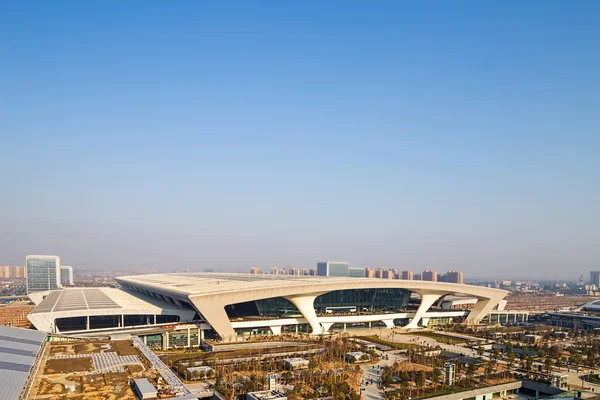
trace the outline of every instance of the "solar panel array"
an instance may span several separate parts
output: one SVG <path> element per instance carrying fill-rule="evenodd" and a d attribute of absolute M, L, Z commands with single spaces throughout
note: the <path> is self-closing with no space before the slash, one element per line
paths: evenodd
<path fill-rule="evenodd" d="M 123 308 L 115 302 L 107 295 L 100 289 L 89 289 L 85 291 L 85 296 L 87 303 L 89 309 L 95 309 L 118 308 Z"/>
<path fill-rule="evenodd" d="M 36 361 L 36 357 L 46 337 L 45 333 L 31 330 L 5 326 L 0 326 L 0 399 L 18 399 L 24 387 L 32 367 Z"/>
<path fill-rule="evenodd" d="M 60 297 L 61 291 L 53 291 L 48 294 L 48 296 L 47 294 L 43 300 L 32 312 L 33 313 L 50 312 L 54 307 L 59 297 Z"/>
<path fill-rule="evenodd" d="M 44 299 L 31 313 L 42 313 L 79 310 L 95 309 L 118 308 L 123 308 L 114 301 L 105 293 L 100 288 L 88 288 L 84 289 L 70 289 L 58 290 L 50 292 Z"/>
<path fill-rule="evenodd" d="M 83 310 L 87 309 L 87 304 L 82 290 L 63 290 L 52 311 L 57 312 L 61 311 L 78 310 Z"/>

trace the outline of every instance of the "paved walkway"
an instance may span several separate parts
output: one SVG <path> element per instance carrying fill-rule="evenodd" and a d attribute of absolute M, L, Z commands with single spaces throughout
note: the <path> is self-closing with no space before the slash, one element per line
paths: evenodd
<path fill-rule="evenodd" d="M 383 399 L 383 390 L 381 390 L 379 386 L 380 380 L 380 376 L 381 367 L 389 366 L 393 365 L 396 361 L 400 362 L 406 360 L 406 357 L 398 355 L 394 351 L 384 352 L 377 351 L 381 358 L 379 362 L 373 365 L 365 365 L 361 366 L 363 373 L 361 380 L 361 392 L 361 398 L 365 399 L 376 400 Z M 385 359 L 386 355 L 389 359 Z M 369 382 L 369 384 L 365 383 Z"/>

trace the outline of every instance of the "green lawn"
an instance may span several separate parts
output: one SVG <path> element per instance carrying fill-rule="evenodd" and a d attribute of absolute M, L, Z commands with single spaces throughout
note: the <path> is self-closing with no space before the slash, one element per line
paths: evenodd
<path fill-rule="evenodd" d="M 449 337 L 444 335 L 433 332 L 422 332 L 417 333 L 413 333 L 413 335 L 421 336 L 431 338 L 443 343 L 452 344 L 461 344 L 466 342 L 465 340 L 456 338 Z M 411 334 L 410 332 L 406 334 Z"/>
<path fill-rule="evenodd" d="M 360 336 L 356 338 L 378 344 L 390 346 L 391 348 L 403 350 L 404 349 L 416 349 L 421 348 L 421 346 L 413 344 L 401 343 L 391 342 L 380 338 L 374 335 L 370 336 Z"/>

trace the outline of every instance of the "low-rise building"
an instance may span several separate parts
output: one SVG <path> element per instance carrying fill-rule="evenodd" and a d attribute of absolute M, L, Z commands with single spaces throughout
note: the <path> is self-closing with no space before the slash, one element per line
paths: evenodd
<path fill-rule="evenodd" d="M 353 363 L 360 363 L 367 362 L 371 361 L 371 357 L 369 354 L 362 352 L 358 351 L 356 352 L 349 352 L 345 354 L 346 361 Z"/>
<path fill-rule="evenodd" d="M 283 394 L 277 391 L 273 390 L 267 390 L 265 391 L 250 392 L 246 394 L 246 400 L 287 400 L 287 397 Z"/>
<path fill-rule="evenodd" d="M 309 361 L 306 359 L 299 357 L 295 357 L 297 358 L 290 358 L 284 359 L 282 360 L 284 368 L 289 370 L 293 370 L 306 369 L 309 367 Z"/>
<path fill-rule="evenodd" d="M 152 399 L 158 399 L 158 394 L 156 389 L 150 382 L 147 378 L 133 379 L 133 388 L 135 392 L 139 399 L 143 400 Z"/>

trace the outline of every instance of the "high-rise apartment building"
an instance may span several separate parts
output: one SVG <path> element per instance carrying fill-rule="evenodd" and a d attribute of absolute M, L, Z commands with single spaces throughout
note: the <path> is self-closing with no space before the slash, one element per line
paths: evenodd
<path fill-rule="evenodd" d="M 57 256 L 47 256 L 31 255 L 26 257 L 26 262 L 27 278 L 26 283 L 27 289 L 27 293 L 57 289 L 62 288 L 61 282 L 60 263 L 60 258 Z"/>
<path fill-rule="evenodd" d="M 446 280 L 444 281 L 451 283 L 464 284 L 463 273 L 462 271 L 448 271 L 446 274 Z"/>
<path fill-rule="evenodd" d="M 437 280 L 437 272 L 433 270 L 425 270 L 422 274 L 422 280 L 425 281 L 429 281 L 436 282 Z"/>
<path fill-rule="evenodd" d="M 74 286 L 73 279 L 73 270 L 71 266 L 62 266 L 61 264 L 60 269 L 60 277 L 61 285 L 64 286 Z"/>
<path fill-rule="evenodd" d="M 422 280 L 422 274 L 420 273 L 416 273 L 415 275 L 414 273 L 413 280 Z"/>
<path fill-rule="evenodd" d="M 371 268 L 367 267 L 365 269 L 365 277 L 368 278 L 375 278 L 375 270 Z"/>
<path fill-rule="evenodd" d="M 406 280 L 413 280 L 414 276 L 414 275 L 413 271 L 409 270 L 403 270 L 401 273 L 401 279 Z"/>
<path fill-rule="evenodd" d="M 25 271 L 25 267 L 23 266 L 14 266 L 13 269 L 13 277 L 16 278 L 23 278 L 26 276 Z"/>
<path fill-rule="evenodd" d="M 250 270 L 250 274 L 252 274 L 256 275 L 260 274 L 260 268 L 254 267 L 256 268 L 251 268 Z"/>
<path fill-rule="evenodd" d="M 600 271 L 591 271 L 590 274 L 590 283 L 591 285 L 595 285 L 596 287 L 600 287 Z"/>
<path fill-rule="evenodd" d="M 395 271 L 390 269 L 386 270 L 384 270 L 382 274 L 382 278 L 385 279 L 394 279 L 395 275 Z"/>

